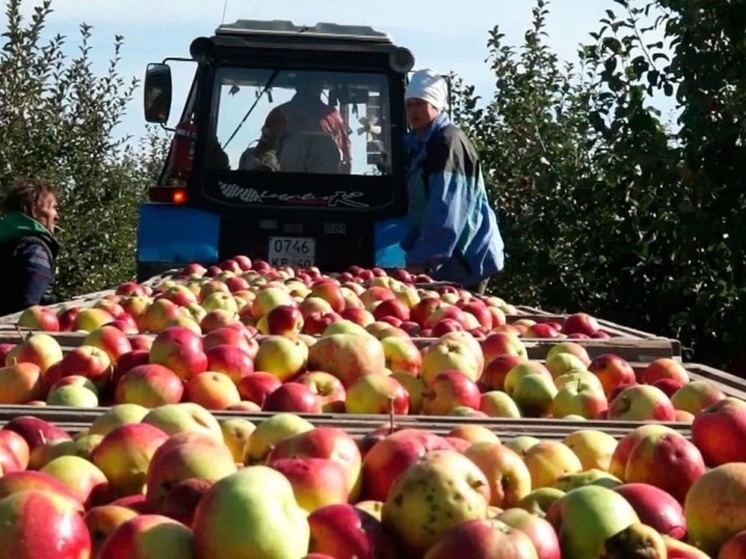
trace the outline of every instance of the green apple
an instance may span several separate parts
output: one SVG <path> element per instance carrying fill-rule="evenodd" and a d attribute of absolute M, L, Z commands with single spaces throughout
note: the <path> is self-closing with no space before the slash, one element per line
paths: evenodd
<path fill-rule="evenodd" d="M 141 423 L 153 425 L 170 435 L 189 431 L 202 433 L 210 435 L 218 442 L 223 442 L 223 436 L 219 422 L 209 411 L 195 403 L 187 402 L 163 405 L 149 411 L 142 419 Z"/>
<path fill-rule="evenodd" d="M 243 462 L 248 465 L 259 464 L 263 463 L 274 447 L 283 439 L 314 429 L 313 425 L 307 420 L 297 415 L 290 413 L 278 413 L 258 424 L 252 433 L 245 449 L 245 456 Z"/>
<path fill-rule="evenodd" d="M 559 536 L 562 556 L 577 559 L 595 559 L 605 540 L 634 524 L 640 522 L 636 512 L 623 496 L 610 489 L 596 485 L 588 485 L 570 491 L 552 504 L 547 512 L 547 519 L 553 525 Z"/>
<path fill-rule="evenodd" d="M 525 417 L 545 417 L 551 415 L 553 399 L 557 393 L 557 389 L 552 379 L 542 374 L 533 373 L 521 377 L 516 384 L 513 391 L 512 397 L 519 407 Z"/>
<path fill-rule="evenodd" d="M 150 411 L 146 408 L 137 404 L 129 403 L 115 405 L 109 408 L 94 420 L 89 430 L 90 434 L 106 435 L 114 429 L 122 425 L 133 423 L 139 423 Z"/>
<path fill-rule="evenodd" d="M 544 488 L 534 489 L 519 502 L 518 507 L 523 509 L 542 518 L 545 517 L 550 506 L 556 501 L 565 495 L 565 492 L 554 487 L 542 487 Z"/>
<path fill-rule="evenodd" d="M 215 483 L 202 497 L 196 509 L 192 526 L 195 542 L 195 553 L 197 558 L 224 559 L 233 559 L 237 557 L 263 557 L 277 559 L 297 559 L 307 555 L 310 541 L 310 528 L 305 514 L 296 501 L 291 484 L 283 474 L 266 466 L 257 465 L 245 467 Z"/>
<path fill-rule="evenodd" d="M 99 403 L 97 394 L 93 391 L 86 387 L 81 385 L 68 384 L 60 387 L 48 394 L 46 401 L 48 405 L 55 406 L 65 406 L 79 408 L 91 408 L 98 407 Z"/>
<path fill-rule="evenodd" d="M 484 473 L 470 460 L 454 450 L 436 450 L 426 454 L 397 477 L 392 485 L 382 510 L 382 522 L 385 528 L 401 542 L 409 557 L 420 557 L 449 529 L 469 520 L 483 520 L 487 518 L 490 495 L 489 485 Z"/>
<path fill-rule="evenodd" d="M 514 400 L 504 392 L 499 390 L 492 390 L 482 394 L 480 402 L 480 406 L 479 410 L 491 417 L 518 418 L 522 416 L 520 409 Z"/>

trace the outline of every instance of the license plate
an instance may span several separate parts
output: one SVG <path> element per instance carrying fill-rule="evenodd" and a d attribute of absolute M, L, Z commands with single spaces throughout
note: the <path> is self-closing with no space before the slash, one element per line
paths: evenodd
<path fill-rule="evenodd" d="M 315 239 L 306 237 L 269 237 L 269 244 L 268 257 L 269 263 L 273 266 L 289 266 L 301 268 L 313 266 L 315 262 Z"/>

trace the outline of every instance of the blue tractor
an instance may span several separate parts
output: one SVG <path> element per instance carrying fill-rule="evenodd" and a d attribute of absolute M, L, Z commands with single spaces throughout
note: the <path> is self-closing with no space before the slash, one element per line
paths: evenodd
<path fill-rule="evenodd" d="M 298 26 L 286 21 L 241 20 L 220 26 L 212 37 L 200 37 L 191 42 L 189 59 L 170 58 L 147 66 L 144 88 L 145 120 L 164 125 L 169 121 L 173 95 L 172 61 L 188 60 L 196 66 L 192 82 L 174 132 L 169 153 L 157 184 L 149 188 L 147 201 L 140 208 L 137 248 L 137 274 L 141 280 L 191 262 L 216 263 L 238 254 L 265 260 L 274 266 L 317 267 L 325 271 L 338 271 L 353 265 L 390 268 L 405 264 L 399 241 L 405 232 L 407 201 L 403 136 L 407 132 L 403 91 L 414 60 L 410 51 L 393 43 L 390 37 L 369 27 L 320 23 L 314 26 Z M 322 114 L 310 124 L 283 111 L 311 89 L 316 99 L 314 110 Z"/>

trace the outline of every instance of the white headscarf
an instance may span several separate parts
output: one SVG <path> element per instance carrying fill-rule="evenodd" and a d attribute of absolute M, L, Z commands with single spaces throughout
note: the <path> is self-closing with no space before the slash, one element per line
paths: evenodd
<path fill-rule="evenodd" d="M 411 76 L 410 80 L 405 92 L 405 99 L 416 98 L 426 101 L 442 112 L 448 106 L 448 87 L 445 79 L 437 73 L 430 69 L 424 69 L 416 72 Z"/>

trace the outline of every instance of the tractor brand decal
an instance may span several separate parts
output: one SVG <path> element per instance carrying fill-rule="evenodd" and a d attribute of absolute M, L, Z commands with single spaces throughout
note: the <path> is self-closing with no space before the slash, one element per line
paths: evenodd
<path fill-rule="evenodd" d="M 218 186 L 222 196 L 231 200 L 239 200 L 245 203 L 278 203 L 333 208 L 338 207 L 361 208 L 370 208 L 369 204 L 356 200 L 364 196 L 363 192 L 355 191 L 351 192 L 343 191 L 337 191 L 328 195 L 318 195 L 311 193 L 296 194 L 271 192 L 266 190 L 260 191 L 254 188 L 219 181 Z"/>

